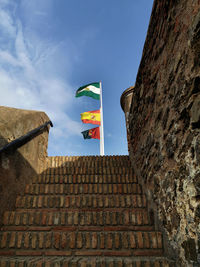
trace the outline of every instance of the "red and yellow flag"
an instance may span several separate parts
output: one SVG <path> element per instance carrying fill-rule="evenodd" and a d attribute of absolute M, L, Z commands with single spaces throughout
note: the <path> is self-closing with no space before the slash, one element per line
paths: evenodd
<path fill-rule="evenodd" d="M 90 138 L 95 139 L 100 139 L 100 132 L 99 127 L 95 127 L 97 128 L 94 128 L 81 132 L 83 135 L 84 139 L 92 139 Z"/>
<path fill-rule="evenodd" d="M 90 111 L 82 113 L 81 114 L 81 119 L 83 123 L 89 123 L 94 124 L 101 125 L 100 110 L 96 110 L 94 111 Z"/>

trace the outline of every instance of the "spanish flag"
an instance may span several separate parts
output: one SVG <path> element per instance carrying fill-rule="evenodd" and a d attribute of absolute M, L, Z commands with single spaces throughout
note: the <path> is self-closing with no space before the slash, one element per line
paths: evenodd
<path fill-rule="evenodd" d="M 89 123 L 94 124 L 101 125 L 100 112 L 100 110 L 96 110 L 94 111 L 90 111 L 82 113 L 81 114 L 81 119 L 83 123 Z"/>
<path fill-rule="evenodd" d="M 100 139 L 100 132 L 99 127 L 95 127 L 97 128 L 94 128 L 81 132 L 83 134 L 83 138 L 86 139 Z"/>

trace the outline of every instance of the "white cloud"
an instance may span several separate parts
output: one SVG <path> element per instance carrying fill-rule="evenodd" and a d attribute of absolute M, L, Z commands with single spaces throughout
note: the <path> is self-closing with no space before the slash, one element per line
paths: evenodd
<path fill-rule="evenodd" d="M 13 20 L 9 13 L 2 9 L 0 9 L 0 27 L 2 32 L 8 34 L 12 37 L 15 35 L 15 28 Z"/>
<path fill-rule="evenodd" d="M 3 63 L 10 64 L 8 65 L 15 66 L 20 66 L 20 64 L 18 60 L 9 53 L 9 51 L 0 50 L 0 61 Z"/>
<path fill-rule="evenodd" d="M 58 50 L 62 49 L 62 45 L 56 45 L 50 41 L 44 40 L 39 36 L 35 36 L 35 33 L 31 33 L 30 30 L 26 33 L 24 26 L 17 15 L 14 18 L 12 10 L 8 6 L 12 1 L 5 1 L 0 0 L 0 31 L 7 32 L 9 35 L 9 42 L 7 36 L 0 37 L 0 105 L 26 109 L 41 110 L 46 112 L 56 127 L 51 130 L 52 134 L 53 142 L 59 137 L 67 138 L 71 135 L 79 135 L 81 130 L 81 123 L 75 121 L 66 113 L 73 104 L 74 98 L 70 84 L 66 80 L 62 80 L 58 75 L 55 62 L 62 61 L 65 54 L 67 54 L 66 50 L 61 52 Z M 12 45 L 7 46 L 7 48 L 2 49 L 1 42 L 8 42 Z M 26 5 L 25 12 L 29 10 Z M 66 56 L 66 61 L 71 58 Z M 66 63 L 70 66 L 70 62 Z M 41 11 L 36 10 L 36 13 Z"/>

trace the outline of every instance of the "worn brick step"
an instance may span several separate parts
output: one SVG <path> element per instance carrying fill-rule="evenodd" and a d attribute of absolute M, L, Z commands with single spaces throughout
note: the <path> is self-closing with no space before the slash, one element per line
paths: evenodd
<path fill-rule="evenodd" d="M 71 250 L 81 250 L 83 251 L 94 250 L 102 252 L 101 250 L 110 250 L 120 252 L 127 252 L 131 255 L 136 255 L 134 251 L 138 249 L 141 250 L 142 255 L 148 255 L 146 251 L 157 249 L 162 253 L 162 234 L 159 232 L 152 231 L 154 232 L 129 231 L 123 232 L 120 231 L 116 232 L 96 232 L 92 231 L 88 232 L 53 231 L 36 231 L 38 232 L 30 231 L 4 231 L 0 233 L 0 248 L 4 250 L 0 250 L 0 254 L 7 249 L 24 250 L 58 250 L 71 253 Z M 142 248 L 144 250 L 142 253 Z"/>
<path fill-rule="evenodd" d="M 106 174 L 100 175 L 79 175 L 81 174 L 73 175 L 50 175 L 42 174 L 34 177 L 32 182 L 38 184 L 42 183 L 47 184 L 51 183 L 56 184 L 82 184 L 80 183 L 87 184 L 96 184 L 94 183 L 101 184 L 107 184 L 111 183 L 114 184 L 118 183 L 122 184 L 137 183 L 137 179 L 136 176 L 126 174 L 122 175 L 116 175 L 118 174 L 112 175 L 104 175 Z"/>
<path fill-rule="evenodd" d="M 45 232 L 46 231 L 51 231 L 55 232 L 59 231 L 64 232 L 62 231 L 69 232 L 77 232 L 77 231 L 81 232 L 96 231 L 100 232 L 105 231 L 113 232 L 120 231 L 140 231 L 145 232 L 150 231 L 154 231 L 154 227 L 153 226 L 145 225 L 133 226 L 129 225 L 125 226 L 82 226 L 75 225 L 71 226 L 60 226 L 56 225 L 58 226 L 3 226 L 1 227 L 1 231 L 41 231 Z"/>
<path fill-rule="evenodd" d="M 53 157 L 48 157 L 45 163 L 46 163 L 46 166 L 50 167 L 68 166 L 72 164 L 79 166 L 83 165 L 92 166 L 92 167 L 95 166 L 99 165 L 102 166 L 131 166 L 131 162 L 130 161 L 129 156 L 102 156 L 104 157 L 98 156 L 51 156 Z"/>
<path fill-rule="evenodd" d="M 176 267 L 175 263 L 166 259 L 161 257 L 153 258 L 142 258 L 132 259 L 125 257 L 122 258 L 120 257 L 115 258 L 111 257 L 89 257 L 85 258 L 81 257 L 70 257 L 66 258 L 66 257 L 59 256 L 59 258 L 54 256 L 50 257 L 51 256 L 43 256 L 42 258 L 38 256 L 34 257 L 28 256 L 21 257 L 1 257 L 0 262 L 0 267 Z"/>
<path fill-rule="evenodd" d="M 28 211 L 24 212 L 14 211 L 8 211 L 4 213 L 3 225 L 8 226 L 41 226 L 54 226 L 58 225 L 67 226 L 71 226 L 75 225 L 82 226 L 107 226 L 125 226 L 125 227 L 129 225 L 134 226 L 150 225 L 150 220 L 149 220 L 147 211 L 143 209 L 137 210 L 123 210 L 121 211 L 104 211 L 82 212 L 77 210 L 69 211 Z"/>
<path fill-rule="evenodd" d="M 145 195 L 133 194 L 135 195 L 88 195 L 73 195 L 67 196 L 63 195 L 55 196 L 50 195 L 24 196 L 18 196 L 16 200 L 16 208 L 74 208 L 138 208 L 136 207 L 142 208 L 146 207 L 146 199 Z"/>
<path fill-rule="evenodd" d="M 13 249 L 5 250 L 7 249 L 3 250 L 0 250 L 0 256 L 26 256 L 30 255 L 41 256 L 59 256 L 57 257 L 63 256 L 67 257 L 68 256 L 74 256 L 72 257 L 78 256 L 82 256 L 86 257 L 91 256 L 106 256 L 121 257 L 130 256 L 128 257 L 148 256 L 150 257 L 163 256 L 163 250 L 161 249 L 142 249 L 122 250 L 95 250 L 91 249 L 87 250 L 83 249 L 84 250 L 70 250 L 72 251 L 65 250 L 61 251 L 49 249 L 41 250 L 18 249 L 20 250 Z"/>
<path fill-rule="evenodd" d="M 30 195 L 39 194 L 141 194 L 142 192 L 141 185 L 137 184 L 69 184 L 55 184 L 57 185 L 51 184 L 27 184 L 25 190 L 25 194 L 32 194 Z"/>
<path fill-rule="evenodd" d="M 109 174 L 107 175 L 115 174 L 124 175 L 126 174 L 134 176 L 133 175 L 133 170 L 129 167 L 121 167 L 117 166 L 111 167 L 103 167 L 99 166 L 98 168 L 94 167 L 90 167 L 86 166 L 77 167 L 77 165 L 73 165 L 75 166 L 67 167 L 63 167 L 51 168 L 49 167 L 45 169 L 40 173 L 44 174 L 51 175 L 56 175 L 75 174 L 88 174 L 92 175 L 99 174 Z"/>

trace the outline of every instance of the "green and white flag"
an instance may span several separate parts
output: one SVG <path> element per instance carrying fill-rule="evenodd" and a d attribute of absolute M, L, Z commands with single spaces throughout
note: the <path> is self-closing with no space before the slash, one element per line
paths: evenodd
<path fill-rule="evenodd" d="M 79 97 L 84 95 L 87 96 L 91 97 L 95 99 L 100 100 L 100 83 L 98 82 L 94 83 L 91 83 L 83 86 L 79 88 L 76 92 L 76 97 Z"/>

